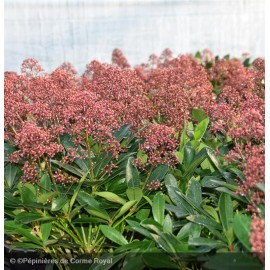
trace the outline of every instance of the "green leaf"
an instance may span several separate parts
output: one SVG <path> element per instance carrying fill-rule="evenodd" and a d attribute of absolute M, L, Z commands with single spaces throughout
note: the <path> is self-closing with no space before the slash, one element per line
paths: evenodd
<path fill-rule="evenodd" d="M 202 195 L 201 186 L 199 182 L 198 182 L 193 176 L 189 182 L 189 185 L 187 191 L 187 197 L 191 200 L 193 201 L 196 206 L 200 207 L 200 206 L 202 202 Z"/>
<path fill-rule="evenodd" d="M 11 163 L 10 163 L 4 167 L 4 178 L 6 182 L 7 183 L 9 188 L 11 188 L 17 184 L 18 180 L 18 175 L 19 168 L 15 165 Z"/>
<path fill-rule="evenodd" d="M 120 143 L 124 138 L 128 138 L 130 135 L 130 129 L 131 125 L 130 124 L 126 124 L 122 126 L 119 129 L 113 133 L 113 137 L 115 137 Z"/>
<path fill-rule="evenodd" d="M 220 223 L 219 217 L 216 210 L 211 206 L 207 205 L 203 205 L 203 209 L 208 213 L 214 218 L 216 222 Z"/>
<path fill-rule="evenodd" d="M 61 168 L 62 168 L 71 173 L 77 176 L 82 177 L 84 175 L 84 171 L 81 170 L 73 166 L 66 164 L 62 163 L 59 161 L 55 160 L 51 160 L 51 163 L 55 164 Z"/>
<path fill-rule="evenodd" d="M 111 227 L 106 225 L 100 225 L 100 229 L 104 235 L 105 237 L 114 242 L 122 246 L 128 244 L 128 242 L 120 232 L 114 228 Z"/>
<path fill-rule="evenodd" d="M 48 239 L 49 238 L 52 227 L 52 222 L 45 222 L 41 224 L 41 228 L 42 238 L 43 242 L 46 242 Z"/>
<path fill-rule="evenodd" d="M 39 182 L 40 190 L 41 193 L 44 194 L 42 193 L 47 193 L 51 191 L 51 185 L 52 183 L 50 177 L 48 173 L 44 174 L 41 178 Z"/>
<path fill-rule="evenodd" d="M 155 221 L 156 221 L 162 225 L 163 225 L 164 220 L 165 204 L 165 200 L 163 194 L 160 192 L 159 192 L 154 196 L 153 200 L 152 209 L 153 216 Z"/>
<path fill-rule="evenodd" d="M 16 248 L 27 249 L 25 250 L 30 249 L 41 249 L 43 248 L 39 245 L 31 243 L 20 242 L 16 242 L 11 245 L 9 250 L 11 251 Z"/>
<path fill-rule="evenodd" d="M 44 203 L 48 201 L 46 200 L 49 200 L 57 196 L 59 194 L 56 192 L 47 192 L 49 193 L 45 193 L 41 194 L 37 199 L 38 204 L 39 203 Z"/>
<path fill-rule="evenodd" d="M 140 223 L 137 222 L 132 220 L 127 220 L 127 223 L 131 226 L 132 230 L 133 230 L 141 234 L 146 237 L 151 238 L 151 236 L 150 232 L 141 226 Z"/>
<path fill-rule="evenodd" d="M 134 200 L 133 201 L 129 201 L 126 203 L 118 210 L 113 218 L 113 221 L 117 220 L 120 217 L 124 215 L 127 211 L 131 209 L 131 207 L 138 201 Z"/>
<path fill-rule="evenodd" d="M 142 192 L 141 188 L 130 188 L 126 190 L 126 192 L 127 196 L 130 201 L 137 200 L 135 201 L 139 202 L 143 196 L 143 192 Z"/>
<path fill-rule="evenodd" d="M 232 197 L 247 204 L 248 203 L 247 199 L 243 196 L 242 196 L 235 194 L 236 193 L 227 188 L 223 187 L 218 187 L 214 189 L 216 189 L 216 190 L 221 192 L 224 193 L 228 194 Z"/>
<path fill-rule="evenodd" d="M 21 199 L 23 203 L 32 202 L 36 202 L 36 192 L 35 187 L 31 184 L 27 183 L 25 184 L 23 185 L 25 186 L 20 187 Z"/>
<path fill-rule="evenodd" d="M 194 108 L 193 107 L 191 115 L 193 119 L 194 119 L 199 122 L 200 122 L 206 118 L 207 118 L 207 116 L 206 114 L 203 110 Z"/>
<path fill-rule="evenodd" d="M 197 140 L 201 140 L 201 138 L 202 138 L 204 134 L 207 129 L 209 122 L 209 118 L 206 118 L 200 122 L 195 129 L 194 134 L 194 139 Z"/>
<path fill-rule="evenodd" d="M 198 154 L 197 153 L 189 167 L 186 170 L 183 175 L 183 178 L 185 178 L 189 175 L 194 172 L 194 171 L 208 156 L 206 149 L 207 148 L 203 148 Z"/>
<path fill-rule="evenodd" d="M 213 227 L 215 229 L 220 230 L 222 229 L 221 225 L 216 222 L 213 220 L 205 216 L 201 215 L 192 215 L 187 217 L 188 220 L 197 224 L 202 225 L 206 227 Z"/>
<path fill-rule="evenodd" d="M 38 213 L 27 212 L 23 211 L 25 212 L 20 212 L 20 213 L 16 215 L 15 220 L 17 222 L 21 223 L 25 223 L 25 224 L 29 223 L 33 221 L 41 220 L 41 219 L 43 220 L 47 218 L 47 219 L 51 219 L 53 217 L 47 216 L 47 217 L 43 215 Z"/>
<path fill-rule="evenodd" d="M 164 179 L 164 178 L 167 173 L 169 168 L 168 165 L 160 165 L 154 170 L 153 171 L 150 176 L 147 183 L 148 183 L 154 180 L 160 180 Z"/>
<path fill-rule="evenodd" d="M 126 177 L 127 185 L 129 189 L 134 188 L 132 189 L 139 188 L 140 184 L 140 180 L 138 170 L 133 166 L 132 161 L 135 159 L 131 158 L 128 158 L 127 164 L 126 167 Z"/>
<path fill-rule="evenodd" d="M 11 232 L 14 233 L 14 232 L 23 236 L 29 241 L 30 241 L 35 244 L 42 247 L 43 246 L 42 243 L 38 237 L 34 236 L 31 232 L 31 228 L 27 229 L 23 228 L 19 225 L 16 224 L 12 221 L 5 221 L 4 226 L 5 233 Z"/>
<path fill-rule="evenodd" d="M 142 220 L 143 220 L 149 217 L 150 211 L 150 209 L 141 209 L 135 214 L 137 215 L 135 215 L 137 219 Z"/>
<path fill-rule="evenodd" d="M 8 158 L 10 154 L 12 154 L 16 149 L 14 146 L 7 142 L 4 142 L 4 162 L 8 162 L 9 160 Z"/>
<path fill-rule="evenodd" d="M 104 198 L 109 201 L 117 203 L 124 205 L 126 202 L 126 201 L 117 195 L 111 192 L 94 192 L 93 194 L 97 195 Z"/>
<path fill-rule="evenodd" d="M 78 196 L 78 194 L 80 191 L 81 187 L 84 182 L 86 178 L 89 173 L 89 171 L 85 173 L 84 173 L 79 182 L 70 201 L 69 207 L 69 211 L 71 211 L 72 208 L 77 196 Z"/>
<path fill-rule="evenodd" d="M 170 198 L 174 204 L 176 204 L 179 210 L 184 213 L 194 214 L 194 210 L 193 209 L 177 192 L 182 192 L 179 189 L 171 186 L 167 186 L 168 194 L 170 197 Z M 167 207 L 166 208 L 167 210 Z"/>
<path fill-rule="evenodd" d="M 177 187 L 178 186 L 177 181 L 173 175 L 172 174 L 168 174 L 164 177 L 166 178 L 164 179 L 166 187 L 169 186 Z"/>
<path fill-rule="evenodd" d="M 81 217 L 83 218 L 78 218 L 71 221 L 74 223 L 84 223 L 88 224 L 93 223 L 106 223 L 108 222 L 103 219 L 95 217 Z"/>
<path fill-rule="evenodd" d="M 195 154 L 195 150 L 193 146 L 189 141 L 184 147 L 184 160 L 185 168 L 188 168 L 194 158 Z"/>
<path fill-rule="evenodd" d="M 144 262 L 147 266 L 151 268 L 164 269 L 179 269 L 179 266 L 175 263 L 173 261 L 169 256 L 164 253 L 158 252 L 158 253 L 156 252 L 152 254 L 150 253 L 143 253 L 142 256 Z"/>
<path fill-rule="evenodd" d="M 212 246 L 210 247 L 214 248 L 226 247 L 226 244 L 218 240 L 211 239 L 202 237 L 195 237 L 197 238 L 192 238 L 188 241 L 189 245 L 200 246 Z"/>
<path fill-rule="evenodd" d="M 52 201 L 51 211 L 56 211 L 61 210 L 66 203 L 67 203 L 68 199 L 63 197 L 59 197 L 61 198 L 53 198 Z"/>
<path fill-rule="evenodd" d="M 225 231 L 229 230 L 232 226 L 233 220 L 233 207 L 232 203 L 231 196 L 225 193 L 222 193 L 220 196 L 218 204 L 219 208 L 219 214 L 221 222 Z"/>
<path fill-rule="evenodd" d="M 199 237 L 201 233 L 201 226 L 195 223 L 189 222 L 188 222 L 180 229 L 176 237 L 177 237 L 177 239 L 181 241 L 187 238 L 190 238 Z"/>
<path fill-rule="evenodd" d="M 140 150 L 139 150 L 137 154 L 137 158 L 140 158 L 141 162 L 141 164 L 145 164 L 146 163 L 148 158 L 147 154 Z"/>
<path fill-rule="evenodd" d="M 172 233 L 173 227 L 172 219 L 171 218 L 169 214 L 168 213 L 165 217 L 163 224 L 163 231 L 168 233 Z"/>
<path fill-rule="evenodd" d="M 88 193 L 84 191 L 79 191 L 76 199 L 81 205 L 85 206 L 86 211 L 91 214 L 98 217 L 102 218 L 108 221 L 112 220 L 111 219 L 107 212 L 104 209 L 100 208 L 100 205 L 98 201 L 97 201 Z"/>
<path fill-rule="evenodd" d="M 251 252 L 250 238 L 251 226 L 251 217 L 244 215 L 236 214 L 233 221 L 233 229 L 236 236 L 243 245 L 244 245 L 247 250 Z"/>
<path fill-rule="evenodd" d="M 207 262 L 203 264 L 204 269 L 223 270 L 229 270 L 227 269 L 234 270 L 263 270 L 264 268 L 263 266 L 255 256 L 251 254 L 245 253 L 235 252 L 230 252 L 228 253 L 224 253 L 216 254 L 212 256 L 207 258 Z"/>

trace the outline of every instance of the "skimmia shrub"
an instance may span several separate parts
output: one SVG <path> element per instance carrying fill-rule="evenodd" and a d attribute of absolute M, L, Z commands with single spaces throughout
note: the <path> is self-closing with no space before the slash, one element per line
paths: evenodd
<path fill-rule="evenodd" d="M 148 62 L 132 68 L 120 49 L 114 49 L 112 56 L 112 65 L 93 61 L 87 65 L 84 73 L 79 75 L 72 65 L 66 62 L 51 73 L 44 71 L 35 59 L 28 59 L 23 62 L 20 73 L 6 72 L 4 77 L 5 97 L 5 241 L 10 250 L 18 248 L 34 249 L 53 258 L 99 258 L 110 262 L 105 269 L 202 269 L 219 269 L 221 264 L 227 269 L 232 266 L 236 269 L 263 268 L 265 243 L 264 235 L 265 127 L 265 100 L 264 61 L 261 57 L 252 62 L 245 56 L 242 60 L 226 56 L 222 58 L 216 57 L 208 50 L 191 55 L 180 55 L 175 57 L 169 49 L 164 50 L 160 56 L 150 55 Z M 80 265 L 83 269 L 100 269 L 100 265 L 96 262 L 92 264 Z M 58 262 L 56 266 L 60 269 L 73 269 L 71 265 Z"/>

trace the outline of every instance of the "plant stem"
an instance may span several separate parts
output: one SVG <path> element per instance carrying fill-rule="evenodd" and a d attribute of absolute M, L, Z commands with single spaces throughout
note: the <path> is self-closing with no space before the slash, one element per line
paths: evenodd
<path fill-rule="evenodd" d="M 86 144 L 88 156 L 89 164 L 91 178 L 94 179 L 95 177 L 93 169 L 93 165 L 91 155 L 91 148 L 89 140 L 89 136 L 87 132 L 86 133 Z"/>
<path fill-rule="evenodd" d="M 55 181 L 55 179 L 52 172 L 51 167 L 49 164 L 49 163 L 46 157 L 44 158 L 48 172 L 52 181 L 56 191 L 58 194 L 59 197 L 60 195 L 57 185 Z"/>
<path fill-rule="evenodd" d="M 149 171 L 145 181 L 144 182 L 142 189 L 143 191 L 145 187 L 152 172 L 154 168 L 154 167 L 152 164 L 151 167 Z"/>

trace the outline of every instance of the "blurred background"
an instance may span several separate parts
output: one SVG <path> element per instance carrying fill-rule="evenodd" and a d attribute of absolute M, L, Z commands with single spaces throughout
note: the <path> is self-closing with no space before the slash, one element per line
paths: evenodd
<path fill-rule="evenodd" d="M 111 62 L 111 53 L 114 48 L 120 48 L 133 66 L 147 61 L 150 54 L 154 53 L 158 55 L 166 48 L 170 48 L 175 55 L 187 53 L 191 53 L 208 48 L 216 55 L 224 55 L 228 54 L 232 56 L 241 57 L 242 53 L 250 53 L 252 59 L 259 56 L 264 57 L 264 0 L 127 0 L 5 0 L 5 15 L 4 67 L 5 71 L 19 71 L 22 61 L 27 58 L 36 58 L 46 71 L 51 71 L 66 61 L 71 62 L 80 73 L 84 71 L 86 64 L 94 59 L 104 62 Z"/>

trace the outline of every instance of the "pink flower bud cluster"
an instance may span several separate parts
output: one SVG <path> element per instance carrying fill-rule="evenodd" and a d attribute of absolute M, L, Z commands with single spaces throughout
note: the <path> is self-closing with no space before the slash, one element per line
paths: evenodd
<path fill-rule="evenodd" d="M 261 262 L 264 263 L 265 261 L 265 220 L 255 216 L 252 221 L 251 225 L 251 229 L 252 231 L 250 237 L 250 241 L 252 248 L 252 252 L 257 255 Z"/>
<path fill-rule="evenodd" d="M 174 137 L 175 133 L 174 129 L 169 127 L 165 125 L 157 124 L 150 124 L 143 132 L 140 136 L 144 139 L 144 142 L 140 145 L 140 149 L 145 153 L 146 153 L 148 157 L 147 162 L 145 165 L 149 164 L 153 165 L 160 164 L 167 164 L 173 166 L 177 161 L 175 154 L 175 151 L 178 145 L 178 140 Z M 140 159 L 136 161 L 139 163 Z"/>
<path fill-rule="evenodd" d="M 162 190 L 163 184 L 159 181 L 161 180 L 154 180 L 152 181 L 146 185 L 146 189 L 150 191 Z"/>

